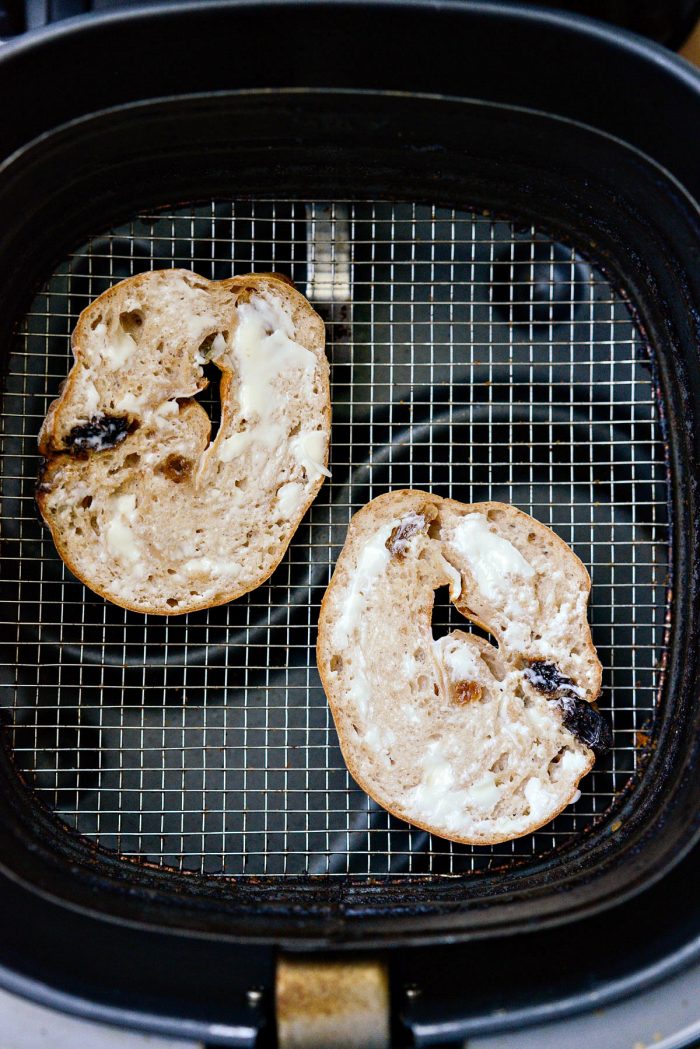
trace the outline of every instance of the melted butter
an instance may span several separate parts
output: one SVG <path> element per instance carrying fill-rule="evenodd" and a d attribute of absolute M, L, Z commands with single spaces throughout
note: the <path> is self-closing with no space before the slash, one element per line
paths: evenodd
<path fill-rule="evenodd" d="M 115 332 L 106 340 L 102 355 L 108 370 L 113 371 L 124 366 L 136 348 L 136 341 L 118 325 Z"/>
<path fill-rule="evenodd" d="M 233 355 L 237 366 L 240 385 L 238 393 L 241 412 L 245 419 L 256 415 L 261 423 L 270 417 L 272 406 L 278 406 L 283 395 L 273 384 L 282 372 L 293 380 L 292 372 L 313 373 L 316 363 L 315 354 L 291 339 L 291 321 L 281 308 L 260 296 L 254 296 L 249 302 L 241 304 L 237 309 L 238 322 L 234 338 Z"/>
<path fill-rule="evenodd" d="M 466 797 L 467 803 L 481 813 L 489 813 L 495 808 L 501 797 L 501 793 L 496 783 L 496 775 L 488 770 L 483 776 L 466 791 Z"/>
<path fill-rule="evenodd" d="M 136 513 L 136 501 L 134 495 L 124 495 L 115 500 L 115 513 L 107 528 L 106 537 L 107 545 L 111 554 L 123 561 L 134 562 L 140 560 L 140 552 L 131 527 L 135 519 Z"/>
<path fill-rule="evenodd" d="M 344 604 L 343 613 L 336 625 L 334 633 L 336 644 L 341 650 L 348 645 L 352 636 L 358 629 L 366 599 L 390 561 L 391 556 L 386 546 L 387 541 L 399 521 L 393 520 L 379 529 L 364 546 L 358 558 L 357 566 L 351 577 L 352 581 Z"/>
<path fill-rule="evenodd" d="M 530 807 L 529 818 L 534 821 L 542 819 L 553 811 L 556 805 L 556 795 L 543 787 L 541 781 L 536 777 L 530 778 L 525 786 L 524 793 Z"/>
<path fill-rule="evenodd" d="M 231 461 L 245 452 L 253 442 L 254 438 L 254 431 L 243 431 L 234 434 L 222 441 L 219 447 L 218 454 L 220 461 L 225 462 Z"/>
<path fill-rule="evenodd" d="M 119 411 L 126 412 L 133 414 L 140 414 L 143 409 L 143 398 L 138 398 L 133 393 L 128 392 L 115 402 L 115 409 Z"/>
<path fill-rule="evenodd" d="M 447 635 L 433 642 L 433 647 L 438 660 L 449 670 L 449 676 L 452 681 L 482 681 L 485 671 L 492 677 L 487 667 L 483 663 L 479 654 L 470 642 L 462 638 Z"/>
<path fill-rule="evenodd" d="M 487 600 L 498 603 L 509 590 L 509 581 L 522 582 L 533 578 L 536 572 L 514 545 L 491 530 L 486 515 L 479 513 L 470 513 L 463 517 L 454 530 L 451 541 L 454 546 L 466 560 L 479 589 Z"/>
<path fill-rule="evenodd" d="M 331 477 L 331 473 L 323 463 L 326 449 L 326 435 L 321 431 L 313 431 L 302 434 L 292 442 L 291 446 L 294 456 L 306 472 L 308 480 L 313 482 L 321 476 Z"/>
<path fill-rule="evenodd" d="M 395 519 L 378 530 L 365 545 L 360 553 L 341 615 L 334 628 L 333 637 L 338 651 L 343 651 L 355 642 L 357 646 L 353 676 L 348 688 L 349 696 L 363 717 L 367 714 L 371 701 L 370 681 L 364 657 L 362 632 L 363 614 L 368 597 L 379 581 L 390 560 L 391 556 L 386 546 L 387 540 L 398 523 Z"/>
<path fill-rule="evenodd" d="M 280 383 L 309 392 L 317 362 L 313 353 L 292 339 L 293 329 L 291 319 L 280 306 L 259 295 L 237 307 L 237 321 L 231 353 L 238 380 L 237 395 L 241 417 L 246 421 L 247 430 L 231 435 L 220 442 L 218 456 L 221 461 L 228 462 L 255 447 L 275 449 L 286 436 L 282 424 L 290 397 Z"/>
<path fill-rule="evenodd" d="M 304 500 L 305 496 L 304 488 L 301 484 L 294 482 L 290 482 L 280 487 L 277 494 L 280 511 L 285 517 L 292 517 L 298 510 Z"/>

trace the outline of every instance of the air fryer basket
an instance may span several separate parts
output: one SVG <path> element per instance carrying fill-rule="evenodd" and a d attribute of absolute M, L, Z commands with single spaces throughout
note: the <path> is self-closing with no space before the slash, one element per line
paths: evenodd
<path fill-rule="evenodd" d="M 71 253 L 31 306 L 7 375 L 5 425 L 7 474 L 6 536 L 13 539 L 10 602 L 21 610 L 11 742 L 14 759 L 39 797 L 85 838 L 130 858 L 218 878 L 314 875 L 394 877 L 499 872 L 575 848 L 604 819 L 610 827 L 648 760 L 666 651 L 669 526 L 667 468 L 648 348 L 624 301 L 589 263 L 546 235 L 473 213 L 413 204 L 252 201 L 210 203 L 143 215 Z M 186 265 L 214 279 L 256 268 L 288 273 L 326 317 L 334 410 L 332 480 L 325 485 L 280 569 L 266 585 L 228 607 L 175 619 L 127 614 L 94 597 L 65 570 L 35 511 L 36 430 L 70 363 L 69 334 L 82 307 L 117 279 L 145 268 Z M 591 568 L 593 583 L 592 625 L 607 677 L 602 704 L 614 727 L 615 747 L 583 784 L 581 800 L 536 834 L 500 846 L 464 848 L 412 829 L 380 810 L 349 780 L 315 666 L 318 609 L 351 514 L 380 491 L 405 486 L 433 489 L 470 502 L 493 498 L 512 502 L 556 528 Z M 435 630 L 445 632 L 451 607 L 446 600 L 435 616 Z M 218 402 L 216 386 L 206 397 L 211 412 Z"/>
<path fill-rule="evenodd" d="M 520 89 L 537 49 L 536 19 L 485 7 L 433 9 L 392 5 L 371 9 L 386 33 L 384 54 L 370 41 L 362 69 L 341 56 L 343 34 L 359 39 L 363 8 L 211 6 L 111 19 L 44 37 L 27 55 L 17 46 L 0 70 L 9 93 L 16 68 L 25 68 L 24 126 L 8 123 L 0 198 L 0 322 L 8 362 L 4 373 L 3 668 L 9 714 L 0 769 L 0 865 L 27 887 L 82 912 L 174 931 L 310 946 L 466 937 L 572 919 L 621 900 L 661 875 L 692 843 L 697 815 L 697 470 L 698 210 L 678 179 L 693 183 L 692 166 L 666 126 L 630 128 L 630 146 L 577 121 L 584 81 L 548 115 Z M 334 387 L 333 472 L 270 583 L 230 606 L 172 621 L 126 613 L 92 596 L 65 571 L 37 520 L 32 501 L 37 426 L 69 365 L 68 335 L 79 310 L 112 280 L 147 267 L 178 264 L 215 277 L 272 266 L 290 274 L 326 316 Z M 507 498 L 554 526 L 593 570 L 593 635 L 606 667 L 604 706 L 615 727 L 615 749 L 586 782 L 578 805 L 531 837 L 496 849 L 459 848 L 411 829 L 368 804 L 343 769 L 312 658 L 317 609 L 351 512 L 384 489 L 408 484 L 468 499 Z M 115 66 L 88 108 L 72 83 L 40 113 L 32 106 L 31 63 L 96 62 L 107 26 Z M 480 49 L 499 18 L 527 50 L 510 67 L 490 68 Z M 162 53 L 180 55 L 187 40 L 189 68 L 179 67 L 176 100 L 166 72 L 149 78 L 144 68 L 150 41 Z M 551 15 L 562 64 L 581 72 L 576 38 Z M 235 86 L 226 72 L 232 38 L 250 41 L 250 58 L 238 54 Z M 428 75 L 416 58 L 440 45 L 443 68 Z M 600 122 L 600 84 L 588 101 L 592 123 Z M 667 93 L 681 92 L 682 77 L 671 68 Z M 629 45 L 629 82 L 643 58 Z M 603 130 L 620 131 L 613 103 Z M 614 45 L 599 31 L 600 55 Z M 130 77 L 116 75 L 128 52 Z"/>

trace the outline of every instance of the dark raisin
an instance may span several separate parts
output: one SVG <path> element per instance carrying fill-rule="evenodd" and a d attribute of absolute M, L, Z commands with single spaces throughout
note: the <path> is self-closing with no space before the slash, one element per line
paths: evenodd
<path fill-rule="evenodd" d="M 554 695 L 563 687 L 570 687 L 574 684 L 572 680 L 561 673 L 556 664 L 540 660 L 533 660 L 524 671 L 524 675 L 528 682 L 540 691 L 548 695 Z"/>
<path fill-rule="evenodd" d="M 579 697 L 576 693 L 577 687 L 572 680 L 562 673 L 556 665 L 542 660 L 534 660 L 523 671 L 524 676 L 529 683 L 557 704 L 561 711 L 563 724 L 581 742 L 592 749 L 598 755 L 610 749 L 612 742 L 612 734 L 610 726 L 594 706 Z"/>
<path fill-rule="evenodd" d="M 126 438 L 129 427 L 129 420 L 127 416 L 114 416 L 104 415 L 93 417 L 89 423 L 72 428 L 66 440 L 67 447 L 76 451 L 102 451 L 115 446 Z"/>
<path fill-rule="evenodd" d="M 589 703 L 575 696 L 567 695 L 556 700 L 562 711 L 562 720 L 565 727 L 581 742 L 592 749 L 598 756 L 612 747 L 612 732 L 608 723 L 596 708 Z"/>

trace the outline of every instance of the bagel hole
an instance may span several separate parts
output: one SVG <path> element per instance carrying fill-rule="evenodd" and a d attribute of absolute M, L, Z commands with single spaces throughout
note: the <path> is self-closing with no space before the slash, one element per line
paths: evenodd
<path fill-rule="evenodd" d="M 168 598 L 170 599 L 167 599 L 166 604 L 170 607 L 176 607 L 179 603 L 177 599 L 172 598 Z"/>
<path fill-rule="evenodd" d="M 211 427 L 209 446 L 215 441 L 221 425 L 221 398 L 220 394 L 221 372 L 213 362 L 207 361 L 202 367 L 203 377 L 208 385 L 196 395 L 196 399 L 205 410 L 209 418 Z"/>
<path fill-rule="evenodd" d="M 454 604 L 449 595 L 449 584 L 437 588 L 434 593 L 434 599 L 431 624 L 433 639 L 437 640 L 457 629 L 473 634 L 489 642 L 495 649 L 499 648 L 496 639 L 488 632 L 477 626 L 467 618 L 475 614 L 466 608 L 464 615 Z"/>
<path fill-rule="evenodd" d="M 93 501 L 93 497 L 90 495 L 86 495 L 83 499 L 79 505 L 84 509 L 89 509 Z"/>
<path fill-rule="evenodd" d="M 434 641 L 458 628 L 462 628 L 466 625 L 464 618 L 457 610 L 449 597 L 449 586 L 445 585 L 435 589 L 432 616 L 432 632 Z"/>
<path fill-rule="evenodd" d="M 341 671 L 343 667 L 343 660 L 341 656 L 335 653 L 331 658 L 330 663 L 330 668 L 332 672 L 337 673 Z"/>
<path fill-rule="evenodd" d="M 139 453 L 132 452 L 128 454 L 123 461 L 123 467 L 130 468 L 137 466 L 140 461 L 140 457 Z"/>
<path fill-rule="evenodd" d="M 90 325 L 91 330 L 95 331 L 94 330 L 102 323 L 103 317 L 101 313 L 98 313 L 93 319 Z"/>

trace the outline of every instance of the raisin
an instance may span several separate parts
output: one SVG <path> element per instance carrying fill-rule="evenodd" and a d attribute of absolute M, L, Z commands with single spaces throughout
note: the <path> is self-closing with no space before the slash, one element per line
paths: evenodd
<path fill-rule="evenodd" d="M 157 468 L 157 472 L 162 474 L 175 483 L 180 483 L 188 478 L 192 469 L 192 462 L 183 456 L 175 454 L 171 454 Z"/>
<path fill-rule="evenodd" d="M 483 688 L 478 682 L 468 681 L 460 681 L 455 684 L 455 699 L 457 703 L 464 705 L 470 702 L 480 700 L 483 693 Z"/>
<path fill-rule="evenodd" d="M 523 670 L 524 676 L 529 683 L 557 704 L 562 713 L 563 724 L 578 740 L 598 754 L 605 753 L 612 745 L 612 732 L 610 726 L 595 707 L 578 696 L 575 692 L 580 691 L 571 679 L 564 675 L 555 664 L 540 660 L 534 660 Z"/>
<path fill-rule="evenodd" d="M 524 677 L 538 690 L 548 695 L 554 695 L 563 687 L 570 687 L 574 684 L 572 680 L 561 673 L 556 664 L 534 659 L 524 671 Z"/>
<path fill-rule="evenodd" d="M 66 446 L 75 451 L 102 451 L 115 446 L 126 438 L 129 428 L 129 420 L 127 416 L 114 416 L 104 415 L 93 417 L 89 423 L 72 428 L 66 440 Z"/>
<path fill-rule="evenodd" d="M 580 741 L 599 755 L 609 750 L 612 745 L 612 731 L 607 721 L 593 705 L 575 696 L 566 695 L 557 700 L 562 712 L 563 725 Z"/>
<path fill-rule="evenodd" d="M 403 559 L 408 549 L 408 541 L 415 535 L 425 530 L 426 520 L 424 515 L 411 512 L 394 528 L 385 545 L 391 554 L 398 559 Z"/>

